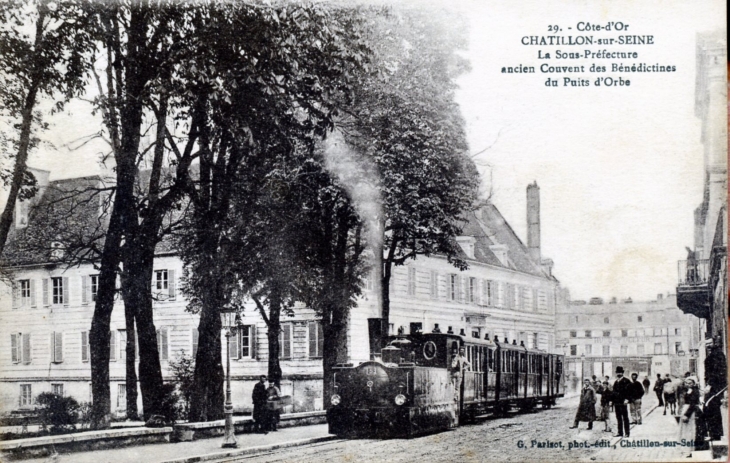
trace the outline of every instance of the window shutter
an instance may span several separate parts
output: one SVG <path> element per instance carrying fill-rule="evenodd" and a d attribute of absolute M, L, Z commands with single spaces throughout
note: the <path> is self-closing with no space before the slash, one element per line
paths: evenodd
<path fill-rule="evenodd" d="M 308 332 L 309 356 L 310 358 L 317 357 L 317 326 L 316 328 L 317 323 L 309 321 L 308 326 Z"/>
<path fill-rule="evenodd" d="M 284 335 L 284 358 L 288 359 L 292 357 L 291 350 L 291 332 L 292 324 L 286 324 L 283 331 Z"/>
<path fill-rule="evenodd" d="M 89 277 L 87 276 L 82 276 L 82 304 L 88 304 L 90 299 L 89 294 Z"/>
<path fill-rule="evenodd" d="M 13 282 L 12 280 L 12 308 L 15 309 L 19 308 L 20 304 L 20 284 L 18 280 L 14 280 Z"/>
<path fill-rule="evenodd" d="M 87 331 L 83 331 L 82 333 L 81 331 L 81 358 L 82 362 L 88 362 L 89 360 L 89 352 L 88 333 Z"/>
<path fill-rule="evenodd" d="M 109 343 L 110 351 L 110 360 L 116 361 L 116 350 L 117 352 L 116 345 L 117 345 L 116 340 L 116 331 L 112 330 L 111 332 L 110 330 L 110 339 Z"/>
<path fill-rule="evenodd" d="M 258 353 L 257 346 L 257 340 L 256 335 L 257 329 L 257 325 L 253 324 L 255 325 L 250 325 L 250 332 L 251 354 L 251 358 L 254 359 L 258 359 L 257 354 Z"/>
<path fill-rule="evenodd" d="M 175 300 L 176 294 L 176 287 L 175 270 L 168 270 L 168 282 L 169 300 Z"/>
<path fill-rule="evenodd" d="M 42 294 L 43 304 L 44 306 L 48 306 L 50 305 L 49 300 L 49 279 L 44 277 L 42 285 L 43 296 Z"/>
<path fill-rule="evenodd" d="M 63 362 L 63 332 L 54 332 L 54 362 Z"/>
<path fill-rule="evenodd" d="M 157 345 L 160 351 L 160 360 L 168 360 L 169 355 L 168 346 L 168 332 L 167 328 L 161 328 L 159 332 L 160 332 L 160 336 L 161 340 L 160 344 Z"/>
<path fill-rule="evenodd" d="M 191 348 L 193 360 L 196 357 L 198 348 L 199 340 L 199 332 L 197 328 L 194 328 L 191 330 L 192 334 L 192 344 Z"/>
<path fill-rule="evenodd" d="M 37 307 L 36 288 L 35 279 L 31 279 L 30 282 L 30 303 L 32 308 L 33 308 Z"/>
<path fill-rule="evenodd" d="M 317 356 L 319 357 L 323 357 L 324 345 L 324 341 L 323 328 L 321 322 L 316 322 L 317 330 Z"/>
<path fill-rule="evenodd" d="M 63 277 L 63 289 L 62 287 L 63 293 L 63 302 L 66 307 L 70 304 L 70 295 L 69 278 L 67 277 Z"/>
<path fill-rule="evenodd" d="M 11 351 L 12 363 L 20 363 L 20 354 L 18 334 L 11 334 Z"/>
<path fill-rule="evenodd" d="M 31 364 L 31 352 L 30 335 L 31 334 L 27 333 L 22 335 L 22 360 L 24 364 Z"/>
<path fill-rule="evenodd" d="M 233 336 L 227 336 L 226 338 L 228 342 L 229 358 L 236 359 L 240 358 L 240 339 L 239 341 L 240 336 L 238 332 Z"/>

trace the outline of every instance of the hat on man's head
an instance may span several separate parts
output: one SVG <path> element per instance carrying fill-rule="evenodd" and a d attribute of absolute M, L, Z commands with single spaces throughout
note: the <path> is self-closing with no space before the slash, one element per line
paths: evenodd
<path fill-rule="evenodd" d="M 616 369 L 616 373 L 622 373 L 623 375 L 624 371 L 624 368 L 621 366 L 617 366 Z"/>

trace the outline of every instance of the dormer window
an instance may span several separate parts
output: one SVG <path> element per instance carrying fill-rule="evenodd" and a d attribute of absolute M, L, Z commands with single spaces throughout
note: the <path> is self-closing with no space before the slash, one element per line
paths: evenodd
<path fill-rule="evenodd" d="M 468 258 L 473 259 L 475 258 L 475 238 L 471 236 L 458 236 L 456 239 L 461 248 Z"/>
<path fill-rule="evenodd" d="M 490 249 L 500 262 L 503 266 L 508 267 L 508 259 L 507 255 L 508 249 L 506 245 L 498 244 L 490 245 Z"/>
<path fill-rule="evenodd" d="M 51 245 L 51 259 L 54 260 L 59 260 L 63 258 L 64 254 L 64 250 L 63 246 L 61 242 L 52 242 Z"/>

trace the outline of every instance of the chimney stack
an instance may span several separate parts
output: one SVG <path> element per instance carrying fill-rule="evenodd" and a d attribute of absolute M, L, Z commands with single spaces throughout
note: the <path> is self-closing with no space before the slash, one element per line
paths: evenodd
<path fill-rule="evenodd" d="M 536 182 L 527 186 L 527 243 L 528 251 L 533 260 L 539 265 L 541 264 L 540 237 L 540 212 L 539 187 Z"/>

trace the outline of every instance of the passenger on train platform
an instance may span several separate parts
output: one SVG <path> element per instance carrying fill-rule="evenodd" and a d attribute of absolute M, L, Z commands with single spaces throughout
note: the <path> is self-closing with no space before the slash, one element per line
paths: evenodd
<path fill-rule="evenodd" d="M 465 348 L 461 347 L 459 350 L 457 355 L 454 355 L 451 366 L 451 377 L 455 390 L 455 401 L 459 402 L 459 397 L 463 373 L 463 371 L 467 371 L 470 370 L 471 366 L 465 355 Z"/>

